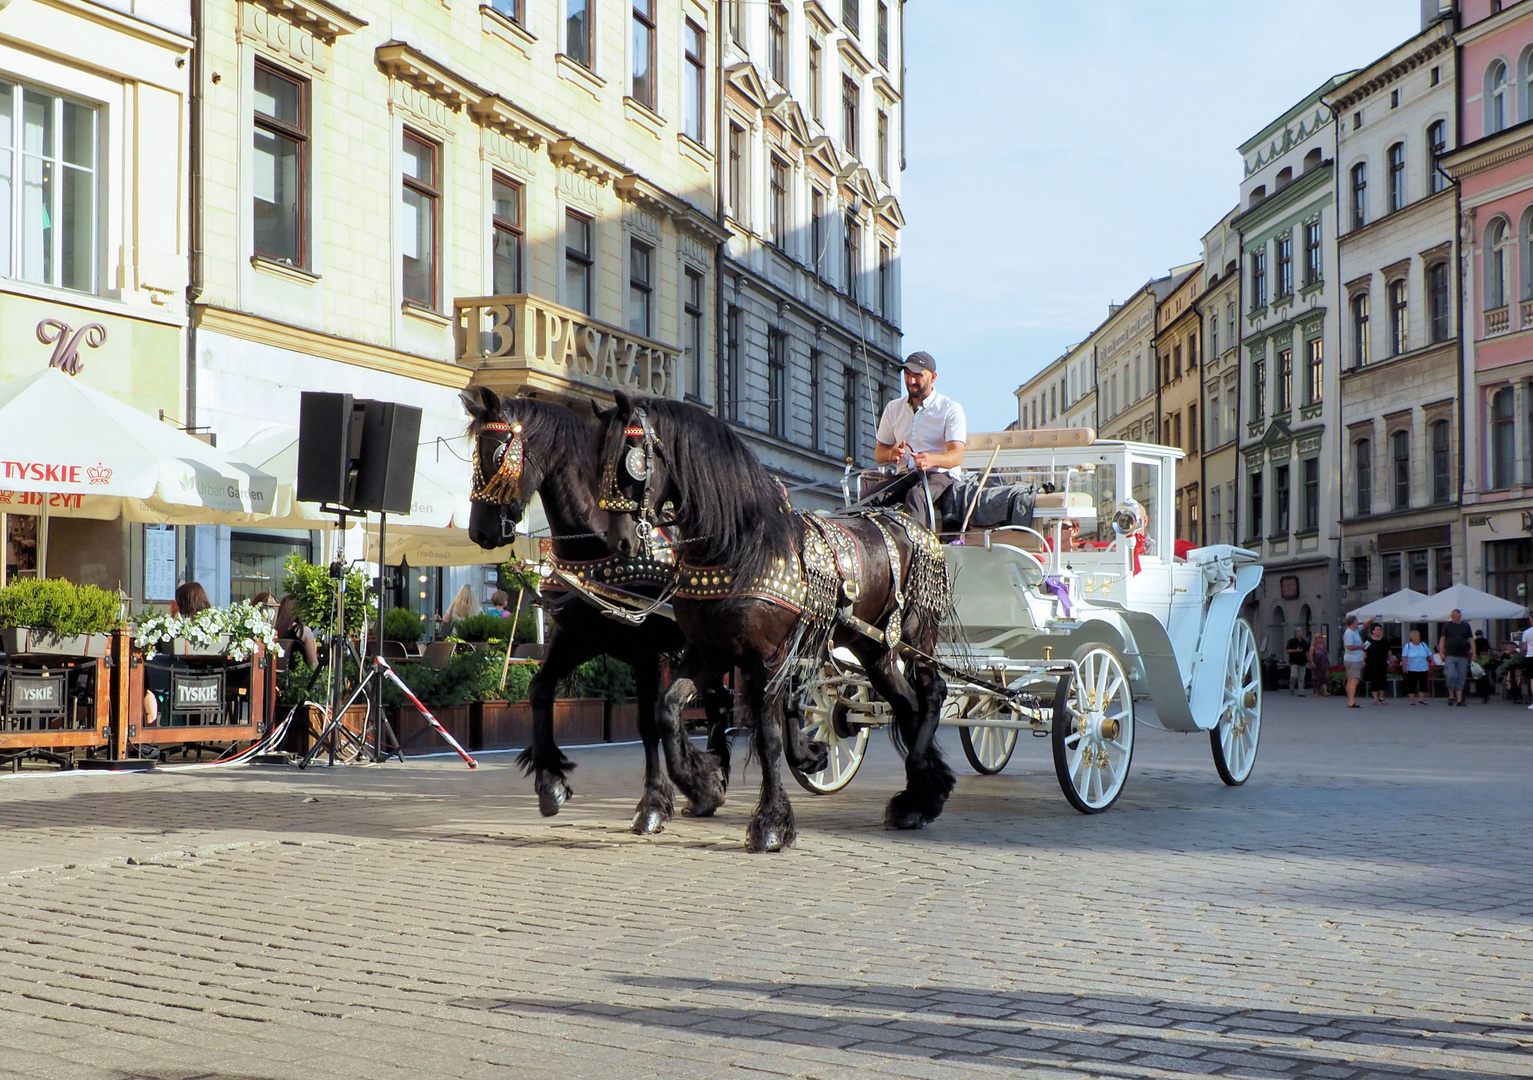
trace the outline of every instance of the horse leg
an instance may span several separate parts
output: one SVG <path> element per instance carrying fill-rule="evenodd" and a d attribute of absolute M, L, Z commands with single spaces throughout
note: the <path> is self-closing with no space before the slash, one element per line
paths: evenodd
<path fill-rule="evenodd" d="M 662 700 L 657 719 L 659 734 L 663 744 L 670 777 L 690 802 L 684 813 L 688 816 L 703 817 L 712 816 L 724 801 L 725 779 L 716 759 L 699 751 L 687 737 L 681 719 L 682 708 L 696 691 L 698 677 L 706 684 L 718 680 L 710 674 L 700 676 L 694 665 L 684 658 Z"/>
<path fill-rule="evenodd" d="M 644 790 L 635 811 L 631 824 L 632 831 L 641 835 L 660 833 L 673 814 L 674 787 L 661 769 L 660 752 L 660 729 L 656 720 L 659 674 L 659 663 L 656 655 L 649 664 L 641 661 L 633 665 L 638 705 L 638 726 L 645 752 L 645 769 Z"/>
<path fill-rule="evenodd" d="M 720 678 L 712 678 L 701 692 L 704 709 L 709 718 L 709 731 L 707 748 L 717 762 L 722 788 L 727 792 L 731 763 L 731 746 L 728 735 L 729 725 L 733 715 L 733 695 L 724 685 Z"/>
<path fill-rule="evenodd" d="M 801 773 L 812 774 L 823 771 L 829 765 L 829 745 L 821 741 L 808 739 L 805 734 L 802 722 L 802 701 L 800 680 L 795 679 L 792 686 L 785 696 L 782 717 L 785 757 L 789 765 Z"/>
<path fill-rule="evenodd" d="M 778 851 L 793 844 L 797 836 L 792 807 L 782 783 L 779 765 L 783 752 L 781 698 L 764 701 L 764 677 L 760 671 L 741 668 L 738 688 L 745 711 L 745 724 L 751 730 L 759 766 L 762 774 L 760 798 L 747 829 L 746 849 L 751 852 Z M 769 710 L 777 715 L 764 715 Z"/>
<path fill-rule="evenodd" d="M 943 760 L 935 740 L 942 700 L 934 695 L 945 692 L 939 673 L 920 661 L 911 661 L 909 668 L 918 681 L 916 687 L 898 670 L 891 652 L 878 650 L 869 643 L 853 647 L 858 653 L 873 690 L 888 702 L 895 719 L 895 740 L 904 753 L 907 778 L 906 788 L 891 798 L 886 806 L 885 825 L 894 829 L 917 829 L 937 819 L 956 782 L 952 772 Z"/>
<path fill-rule="evenodd" d="M 573 794 L 566 775 L 576 766 L 558 748 L 553 735 L 553 705 L 557 682 L 594 654 L 573 635 L 556 633 L 543 663 L 529 684 L 528 699 L 533 721 L 533 742 L 518 755 L 517 762 L 525 774 L 533 774 L 541 814 L 546 817 L 556 815 L 561 807 Z"/>

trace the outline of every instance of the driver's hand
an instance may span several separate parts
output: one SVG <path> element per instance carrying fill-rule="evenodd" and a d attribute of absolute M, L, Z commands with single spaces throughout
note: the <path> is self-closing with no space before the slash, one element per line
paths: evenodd
<path fill-rule="evenodd" d="M 927 462 L 929 455 L 925 453 L 921 453 L 912 455 L 915 469 L 925 469 L 928 467 Z"/>

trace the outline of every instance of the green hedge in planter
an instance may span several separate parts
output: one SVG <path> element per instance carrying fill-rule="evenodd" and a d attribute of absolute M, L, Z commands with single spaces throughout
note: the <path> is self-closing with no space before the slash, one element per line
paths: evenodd
<path fill-rule="evenodd" d="M 424 634 L 424 621 L 420 616 L 406 608 L 397 607 L 384 612 L 384 640 L 408 643 L 419 641 Z"/>
<path fill-rule="evenodd" d="M 29 627 L 49 631 L 62 638 L 108 632 L 122 625 L 119 597 L 93 585 L 82 585 L 56 578 L 43 580 L 23 579 L 0 590 L 0 628 Z"/>
<path fill-rule="evenodd" d="M 528 687 L 537 665 L 522 663 L 513 664 L 507 672 L 504 693 L 501 689 L 501 677 L 504 664 L 504 647 L 462 650 L 443 669 L 437 670 L 425 663 L 396 665 L 396 672 L 414 694 L 428 707 L 456 705 L 474 701 L 498 700 L 517 701 L 525 700 Z M 396 687 L 389 683 L 386 700 L 392 704 L 403 704 L 406 699 Z"/>
<path fill-rule="evenodd" d="M 459 640 L 470 643 L 505 642 L 511 626 L 510 618 L 488 613 L 483 613 L 456 620 L 452 625 L 451 636 Z M 523 609 L 516 622 L 515 637 L 516 642 L 528 642 L 536 639 L 535 613 L 525 599 Z"/>
<path fill-rule="evenodd" d="M 615 702 L 635 696 L 635 683 L 631 666 L 625 663 L 602 655 L 581 665 L 557 684 L 556 696 L 562 698 L 583 698 L 602 697 Z"/>

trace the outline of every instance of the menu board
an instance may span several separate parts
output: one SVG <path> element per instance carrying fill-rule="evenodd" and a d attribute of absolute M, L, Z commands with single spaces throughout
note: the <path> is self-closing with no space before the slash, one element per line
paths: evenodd
<path fill-rule="evenodd" d="M 144 598 L 149 601 L 167 602 L 174 599 L 176 584 L 176 539 L 174 527 L 165 525 L 146 525 L 144 551 Z"/>

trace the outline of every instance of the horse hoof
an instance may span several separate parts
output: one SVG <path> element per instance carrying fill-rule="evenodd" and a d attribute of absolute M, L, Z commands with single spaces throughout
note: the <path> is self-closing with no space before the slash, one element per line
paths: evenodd
<path fill-rule="evenodd" d="M 545 817 L 555 816 L 563 805 L 573 794 L 572 790 L 568 785 L 560 782 L 538 788 L 539 810 L 541 815 Z"/>
<path fill-rule="evenodd" d="M 712 818 L 715 814 L 719 806 L 698 803 L 690 805 L 683 809 L 682 813 L 687 817 L 696 818 Z"/>
<path fill-rule="evenodd" d="M 650 808 L 638 811 L 635 815 L 631 824 L 631 830 L 637 835 L 654 835 L 663 831 L 665 823 L 665 816 L 657 809 Z"/>
<path fill-rule="evenodd" d="M 776 852 L 781 851 L 785 845 L 780 833 L 775 830 L 765 830 L 758 835 L 753 833 L 748 835 L 746 845 L 747 851 L 751 853 Z"/>
<path fill-rule="evenodd" d="M 903 830 L 921 829 L 926 823 L 922 815 L 916 811 L 907 810 L 899 812 L 890 811 L 886 815 L 885 823 L 887 828 Z"/>
<path fill-rule="evenodd" d="M 830 756 L 828 744 L 818 741 L 808 743 L 806 762 L 800 771 L 811 775 L 825 770 L 829 765 Z"/>

